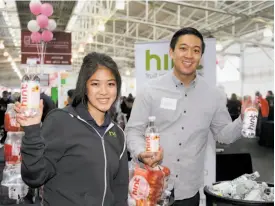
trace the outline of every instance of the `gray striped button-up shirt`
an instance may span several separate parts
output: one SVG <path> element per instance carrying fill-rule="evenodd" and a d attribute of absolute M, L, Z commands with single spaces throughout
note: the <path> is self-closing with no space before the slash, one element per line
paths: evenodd
<path fill-rule="evenodd" d="M 140 153 L 145 151 L 145 139 L 144 135 L 149 116 L 156 116 L 155 123 L 159 130 L 160 134 L 160 143 L 164 150 L 164 158 L 162 164 L 169 167 L 171 171 L 171 178 L 175 192 L 175 199 L 178 200 L 189 198 L 195 195 L 203 184 L 204 168 L 204 158 L 208 135 L 211 130 L 216 141 L 229 144 L 241 137 L 242 122 L 241 117 L 232 122 L 226 106 L 225 96 L 215 87 L 209 86 L 201 76 L 197 76 L 187 89 L 174 75 L 172 70 L 166 74 L 150 81 L 138 94 L 135 100 L 129 121 L 126 128 L 127 141 L 128 149 L 131 153 L 132 157 L 136 158 Z"/>

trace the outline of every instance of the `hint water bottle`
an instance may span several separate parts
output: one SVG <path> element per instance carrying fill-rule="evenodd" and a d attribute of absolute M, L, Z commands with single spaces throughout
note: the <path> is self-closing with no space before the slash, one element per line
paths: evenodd
<path fill-rule="evenodd" d="M 255 173 L 248 174 L 244 174 L 236 178 L 231 181 L 232 184 L 239 184 L 246 181 L 247 180 L 251 180 L 253 181 L 260 177 L 260 175 L 258 171 L 253 172 Z"/>
<path fill-rule="evenodd" d="M 254 138 L 256 135 L 256 130 L 258 115 L 258 110 L 254 104 L 253 104 L 245 110 L 243 122 L 242 133 L 243 137 L 250 138 Z"/>
<path fill-rule="evenodd" d="M 40 80 L 39 76 L 38 78 L 36 61 L 29 61 L 28 64 L 28 68 L 25 75 L 23 76 L 21 84 L 21 103 L 23 107 L 24 105 L 24 115 L 28 117 L 30 117 L 35 116 L 39 114 L 40 94 Z"/>
<path fill-rule="evenodd" d="M 147 119 L 149 119 L 149 123 L 147 128 L 145 132 L 146 144 L 146 151 L 149 152 L 158 152 L 160 148 L 160 139 L 157 127 L 156 128 L 155 123 L 156 118 L 155 116 L 151 116 Z"/>
<path fill-rule="evenodd" d="M 170 201 L 171 191 L 167 190 L 165 190 L 160 201 L 158 203 L 159 206 L 169 206 L 170 204 L 169 205 Z"/>

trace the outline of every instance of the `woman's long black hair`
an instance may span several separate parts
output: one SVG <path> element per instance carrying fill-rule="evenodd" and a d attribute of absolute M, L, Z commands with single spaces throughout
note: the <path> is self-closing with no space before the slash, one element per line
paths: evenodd
<path fill-rule="evenodd" d="M 117 86 L 117 100 L 120 95 L 121 85 L 121 78 L 117 65 L 113 59 L 109 56 L 105 54 L 94 52 L 90 53 L 84 57 L 82 65 L 79 74 L 73 99 L 72 106 L 75 107 L 80 103 L 83 102 L 85 105 L 87 102 L 86 87 L 86 83 L 89 79 L 97 70 L 99 65 L 101 65 L 107 67 L 112 73 L 114 75 Z"/>

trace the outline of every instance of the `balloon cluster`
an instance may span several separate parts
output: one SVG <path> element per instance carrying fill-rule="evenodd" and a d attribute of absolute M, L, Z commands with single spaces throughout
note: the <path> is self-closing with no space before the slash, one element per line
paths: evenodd
<path fill-rule="evenodd" d="M 31 20 L 29 21 L 27 26 L 30 32 L 31 31 L 32 32 L 31 37 L 32 42 L 35 43 L 40 43 L 41 41 L 48 42 L 52 40 L 53 39 L 53 35 L 52 31 L 56 28 L 56 24 L 55 20 L 47 18 L 53 14 L 53 8 L 51 4 L 47 3 L 41 3 L 40 0 L 31 0 L 29 6 L 31 13 L 35 15 L 36 16 L 36 20 Z"/>

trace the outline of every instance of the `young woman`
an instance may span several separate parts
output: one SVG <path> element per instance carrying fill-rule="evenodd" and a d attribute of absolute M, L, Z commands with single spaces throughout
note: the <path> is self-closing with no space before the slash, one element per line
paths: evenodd
<path fill-rule="evenodd" d="M 21 154 L 22 152 L 22 178 L 30 187 L 39 187 L 43 185 L 43 202 L 45 206 L 127 206 L 128 178 L 128 164 L 124 133 L 116 124 L 111 121 L 108 111 L 119 96 L 121 85 L 121 78 L 116 63 L 109 56 L 94 52 L 87 55 L 84 59 L 80 71 L 72 104 L 63 109 L 57 109 L 50 112 L 43 123 L 42 127 L 40 127 L 41 117 L 44 103 L 40 102 L 40 116 L 29 118 L 24 117 L 20 112 L 23 109 L 19 103 L 16 104 L 17 120 L 20 125 L 24 128 L 25 135 L 22 141 Z"/>

